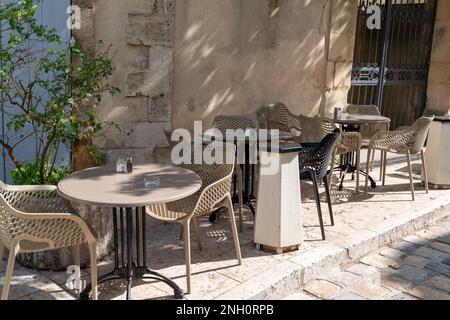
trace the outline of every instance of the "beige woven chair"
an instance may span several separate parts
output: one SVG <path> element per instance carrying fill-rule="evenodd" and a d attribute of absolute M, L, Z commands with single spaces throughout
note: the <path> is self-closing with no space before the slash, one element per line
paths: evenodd
<path fill-rule="evenodd" d="M 225 134 L 227 130 L 236 130 L 241 129 L 243 130 L 251 128 L 252 129 L 256 129 L 257 125 L 251 118 L 245 116 L 233 115 L 221 115 L 216 117 L 213 122 L 213 127 Z M 238 204 L 239 224 L 239 228 L 240 232 L 243 232 L 243 175 L 241 167 L 236 160 L 234 174 L 237 178 L 238 188 Z M 254 191 L 255 186 L 253 186 Z M 255 172 L 252 173 L 255 175 Z"/>
<path fill-rule="evenodd" d="M 408 167 L 412 197 L 413 202 L 415 199 L 414 187 L 411 164 L 411 155 L 421 153 L 422 165 L 425 181 L 425 187 L 427 194 L 429 190 L 427 172 L 424 154 L 424 145 L 434 117 L 422 117 L 415 122 L 412 126 L 403 128 L 405 130 L 393 131 L 383 131 L 376 133 L 370 142 L 368 153 L 367 165 L 370 165 L 372 150 L 381 150 L 383 160 L 381 169 L 383 186 L 385 185 L 385 181 L 387 162 L 387 154 L 388 152 L 406 155 Z M 368 178 L 366 175 L 365 189 L 367 193 Z"/>
<path fill-rule="evenodd" d="M 300 139 L 301 143 L 315 142 L 316 143 L 320 142 L 323 138 L 329 134 L 333 133 L 333 130 L 337 127 L 331 119 L 316 117 L 310 117 L 299 115 L 299 119 L 301 124 L 301 134 Z M 336 147 L 333 152 L 331 163 L 331 168 L 328 180 L 331 189 L 334 162 L 337 155 L 343 155 L 352 152 L 356 152 L 356 192 L 359 193 L 359 185 L 360 155 L 362 136 L 357 132 L 342 132 Z"/>
<path fill-rule="evenodd" d="M 390 123 L 383 123 L 381 124 L 364 124 L 360 126 L 359 132 L 362 138 L 362 143 L 361 148 L 368 148 L 371 138 L 379 131 L 389 131 Z M 360 115 L 364 115 L 381 116 L 381 113 L 376 105 L 361 105 L 349 104 L 344 108 L 343 112 L 351 114 Z M 366 169 L 372 172 L 375 155 L 375 149 L 371 156 L 372 160 L 370 164 L 370 168 Z M 380 175 L 380 181 L 382 178 L 380 173 Z"/>
<path fill-rule="evenodd" d="M 0 265 L 5 247 L 9 251 L 9 255 L 2 293 L 2 300 L 7 300 L 11 283 L 16 255 L 20 253 L 31 253 L 67 247 L 72 247 L 75 265 L 80 266 L 80 245 L 87 243 L 89 247 L 91 268 L 92 299 L 97 300 L 97 270 L 96 239 L 95 234 L 81 217 L 71 212 L 70 205 L 57 195 L 55 186 L 13 186 L 7 185 L 0 181 Z"/>
<path fill-rule="evenodd" d="M 275 104 L 269 104 L 264 106 L 266 122 L 267 129 L 277 129 L 281 131 L 289 132 L 293 133 L 301 131 L 301 124 L 299 119 L 297 115 L 293 114 L 283 103 L 277 103 Z M 296 137 L 293 137 L 292 141 L 293 140 L 297 142 L 300 140 Z"/>
<path fill-rule="evenodd" d="M 238 263 L 241 264 L 241 254 L 237 229 L 234 214 L 233 206 L 230 192 L 235 160 L 235 146 L 230 144 L 224 153 L 225 159 L 224 164 L 214 164 L 210 165 L 204 164 L 183 165 L 198 174 L 202 180 L 202 187 L 198 192 L 191 196 L 181 200 L 165 204 L 151 206 L 147 208 L 147 213 L 151 216 L 159 220 L 166 222 L 175 222 L 183 224 L 185 248 L 185 257 L 187 280 L 187 293 L 191 293 L 191 262 L 190 239 L 190 222 L 200 216 L 208 214 L 222 207 L 226 207 L 228 210 Z M 200 250 L 202 249 L 197 222 L 194 224 L 195 231 Z"/>

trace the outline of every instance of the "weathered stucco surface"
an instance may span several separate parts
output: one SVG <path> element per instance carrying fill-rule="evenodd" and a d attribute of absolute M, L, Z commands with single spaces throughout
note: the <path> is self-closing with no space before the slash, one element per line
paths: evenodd
<path fill-rule="evenodd" d="M 450 1 L 440 0 L 438 4 L 432 53 L 427 95 L 427 113 L 444 114 L 450 114 Z"/>
<path fill-rule="evenodd" d="M 106 97 L 99 108 L 100 118 L 119 122 L 122 131 L 108 131 L 108 136 L 98 140 L 100 147 L 109 151 L 109 159 L 114 159 L 118 153 L 128 153 L 139 161 L 155 160 L 154 150 L 167 147 L 163 133 L 165 129 L 182 127 L 191 129 L 195 120 L 204 120 L 204 127 L 209 127 L 215 115 L 255 113 L 265 103 L 282 101 L 295 112 L 309 115 L 327 111 L 346 102 L 350 81 L 356 14 L 356 1 L 332 0 L 245 0 L 95 0 L 95 37 L 113 45 L 116 52 L 115 61 L 116 69 L 110 82 L 123 90 L 117 97 Z"/>
<path fill-rule="evenodd" d="M 285 102 L 293 112 L 311 115 L 332 108 L 337 104 L 346 102 L 349 87 L 356 14 L 356 1 L 256 0 L 187 0 L 176 2 L 175 19 L 174 78 L 174 90 L 173 123 L 175 127 L 191 128 L 193 120 L 205 120 L 205 126 L 210 125 L 215 115 L 255 113 L 264 103 Z M 330 35 L 330 21 L 333 30 Z"/>

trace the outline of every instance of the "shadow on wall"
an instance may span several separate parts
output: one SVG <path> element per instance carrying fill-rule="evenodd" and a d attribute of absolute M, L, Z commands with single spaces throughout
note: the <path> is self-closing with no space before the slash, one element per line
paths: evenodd
<path fill-rule="evenodd" d="M 204 120 L 206 126 L 211 124 L 214 117 L 219 114 L 246 114 L 255 113 L 263 104 L 282 101 L 294 112 L 309 115 L 319 113 L 326 85 L 326 46 L 325 27 L 328 23 L 328 9 L 324 9 L 327 0 L 316 1 L 304 0 L 287 1 L 279 0 L 231 0 L 227 1 L 215 0 L 188 0 L 176 2 L 175 16 L 174 83 L 173 117 L 174 127 L 192 128 L 194 120 Z M 338 19 L 343 28 L 350 22 Z"/>

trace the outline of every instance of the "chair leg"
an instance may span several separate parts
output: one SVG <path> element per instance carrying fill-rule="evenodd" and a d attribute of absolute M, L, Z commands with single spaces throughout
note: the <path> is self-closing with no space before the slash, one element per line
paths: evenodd
<path fill-rule="evenodd" d="M 410 182 L 411 192 L 412 196 L 412 200 L 415 201 L 414 182 L 413 184 L 412 168 L 411 163 L 410 152 L 411 151 L 407 150 L 407 154 L 406 155 L 407 159 L 408 167 Z"/>
<path fill-rule="evenodd" d="M 81 266 L 81 260 L 80 255 L 81 245 L 76 245 L 71 248 L 72 253 L 74 261 L 74 263 L 79 269 Z M 81 280 L 78 276 L 76 280 L 76 288 L 79 290 L 81 290 Z"/>
<path fill-rule="evenodd" d="M 243 211 L 242 213 L 243 205 L 243 180 L 242 171 L 239 164 L 237 164 L 237 169 L 236 169 L 238 184 L 238 203 L 239 223 L 239 230 L 242 234 L 243 230 Z"/>
<path fill-rule="evenodd" d="M 372 149 L 372 153 L 371 155 L 372 159 L 370 164 L 370 168 L 369 172 L 372 172 L 373 170 L 373 165 L 375 157 L 375 149 Z"/>
<path fill-rule="evenodd" d="M 333 226 L 335 225 L 333 213 L 332 208 L 331 198 L 330 191 L 327 179 L 325 176 L 323 179 L 324 183 L 326 196 L 328 205 L 329 212 L 331 224 Z"/>
<path fill-rule="evenodd" d="M 334 169 L 334 163 L 336 158 L 337 152 L 337 147 L 336 147 L 333 152 L 332 158 L 331 161 L 331 166 L 329 175 L 328 179 L 329 191 L 331 191 L 332 181 Z"/>
<path fill-rule="evenodd" d="M 191 293 L 191 261 L 190 240 L 190 220 L 188 219 L 183 222 L 184 238 L 185 253 L 186 273 L 187 285 L 187 289 L 186 293 L 189 294 Z"/>
<path fill-rule="evenodd" d="M 8 300 L 10 286 L 12 278 L 15 261 L 16 256 L 18 253 L 20 248 L 18 243 L 16 243 L 10 250 L 7 264 L 7 268 L 5 274 L 2 293 L 1 300 Z"/>
<path fill-rule="evenodd" d="M 0 268 L 1 270 L 3 260 L 3 256 L 5 247 L 0 241 Z"/>
<path fill-rule="evenodd" d="M 93 300 L 97 300 L 98 298 L 97 274 L 97 250 L 96 241 L 93 241 L 88 243 L 90 256 L 91 279 L 91 299 Z"/>
<path fill-rule="evenodd" d="M 387 151 L 384 151 L 383 154 L 383 169 L 382 174 L 383 172 L 382 181 L 382 186 L 385 186 L 386 177 L 387 161 Z"/>
<path fill-rule="evenodd" d="M 193 218 L 194 226 L 194 230 L 196 238 L 199 251 L 202 251 L 202 244 L 200 235 L 200 231 L 198 223 L 197 217 L 195 217 Z"/>
<path fill-rule="evenodd" d="M 228 195 L 226 201 L 225 199 L 225 204 L 228 210 L 232 231 L 233 237 L 238 263 L 240 265 L 242 264 L 242 260 L 238 234 L 235 220 L 233 207 L 232 200 L 230 195 Z"/>
<path fill-rule="evenodd" d="M 358 195 L 359 191 L 360 177 L 361 157 L 361 152 L 359 148 L 356 152 L 356 192 Z"/>
<path fill-rule="evenodd" d="M 369 168 L 371 157 L 372 150 L 369 148 L 367 152 L 367 157 L 366 170 L 370 169 Z M 369 176 L 368 172 L 366 172 L 365 183 L 365 193 L 367 193 Z M 382 166 L 381 165 L 380 170 L 382 170 Z"/>
<path fill-rule="evenodd" d="M 315 174 L 316 173 L 311 173 L 311 175 L 313 182 L 313 186 L 318 213 L 321 231 L 323 240 L 326 240 L 323 219 L 320 202 L 320 197 L 319 193 L 317 180 Z"/>
<path fill-rule="evenodd" d="M 423 150 L 421 150 L 422 165 L 423 169 L 424 176 L 425 182 L 425 186 L 426 192 L 428 195 L 429 191 L 428 176 L 426 162 L 425 155 Z"/>

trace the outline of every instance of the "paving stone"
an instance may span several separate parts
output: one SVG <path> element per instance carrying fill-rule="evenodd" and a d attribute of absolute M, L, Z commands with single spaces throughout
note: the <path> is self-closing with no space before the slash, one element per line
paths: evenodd
<path fill-rule="evenodd" d="M 367 300 L 366 298 L 362 297 L 361 296 L 356 294 L 352 292 L 345 292 L 341 294 L 340 294 L 332 300 L 344 300 L 348 301 L 359 300 Z"/>
<path fill-rule="evenodd" d="M 349 266 L 345 270 L 352 273 L 353 273 L 362 277 L 366 279 L 372 279 L 373 275 L 378 275 L 379 271 L 378 269 L 372 266 L 367 265 L 360 263 Z"/>
<path fill-rule="evenodd" d="M 410 266 L 407 265 L 403 266 L 398 270 L 392 273 L 395 276 L 406 280 L 417 284 L 421 283 L 427 279 L 432 275 L 431 271 L 425 269 L 417 268 Z"/>
<path fill-rule="evenodd" d="M 383 247 L 379 252 L 380 255 L 393 259 L 400 259 L 407 255 L 406 254 L 400 250 L 394 249 L 395 248 Z"/>
<path fill-rule="evenodd" d="M 432 248 L 441 251 L 441 252 L 450 253 L 450 245 L 444 243 L 438 242 L 434 242 L 429 246 Z"/>
<path fill-rule="evenodd" d="M 402 293 L 386 298 L 386 300 L 415 300 L 419 300 L 419 299 L 408 294 L 405 293 Z"/>
<path fill-rule="evenodd" d="M 387 289 L 369 281 L 363 281 L 354 287 L 350 289 L 350 291 L 358 295 L 368 299 L 375 300 L 379 300 L 388 295 L 391 291 Z"/>
<path fill-rule="evenodd" d="M 435 261 L 445 265 L 450 266 L 450 255 L 446 254 L 442 255 L 444 256 L 441 256 L 437 259 Z"/>
<path fill-rule="evenodd" d="M 431 248 L 425 247 L 421 247 L 419 248 L 413 252 L 414 255 L 423 257 L 429 259 L 435 259 L 444 254 L 442 252 Z"/>
<path fill-rule="evenodd" d="M 415 235 L 412 235 L 405 237 L 403 240 L 407 242 L 409 242 L 416 245 L 423 246 L 429 244 L 430 241 L 419 236 Z"/>
<path fill-rule="evenodd" d="M 392 248 L 399 250 L 407 254 L 412 254 L 415 250 L 419 248 L 419 246 L 410 242 L 405 241 L 401 241 L 391 245 Z"/>
<path fill-rule="evenodd" d="M 334 297 L 340 291 L 341 287 L 335 284 L 328 281 L 322 280 L 315 280 L 310 283 L 304 287 L 304 291 L 308 292 L 309 293 L 322 299 L 324 299 L 328 300 Z"/>
<path fill-rule="evenodd" d="M 423 257 L 412 255 L 411 255 L 404 258 L 402 264 L 411 266 L 417 268 L 421 268 L 426 267 L 424 266 L 430 262 L 430 260 L 428 259 Z"/>
<path fill-rule="evenodd" d="M 442 291 L 422 286 L 418 286 L 408 291 L 408 295 L 409 294 L 420 299 L 427 300 L 450 300 L 450 295 Z"/>
<path fill-rule="evenodd" d="M 448 235 L 446 236 L 437 238 L 436 240 L 439 242 L 444 243 L 450 245 L 450 235 Z"/>
<path fill-rule="evenodd" d="M 283 299 L 284 300 L 318 300 L 317 297 L 312 296 L 304 292 L 299 292 L 290 295 Z"/>
<path fill-rule="evenodd" d="M 382 273 L 380 275 L 380 283 L 383 287 L 392 288 L 401 291 L 405 291 L 415 286 L 413 283 L 404 279 L 402 279 L 392 274 Z"/>
<path fill-rule="evenodd" d="M 364 279 L 362 277 L 352 273 L 348 272 L 335 272 L 331 274 L 330 275 L 320 279 L 326 280 L 338 285 L 342 287 L 350 287 L 355 285 Z"/>
<path fill-rule="evenodd" d="M 369 265 L 382 269 L 390 268 L 397 269 L 400 267 L 400 263 L 394 259 L 389 258 L 382 256 L 378 254 L 372 254 L 361 259 L 361 262 L 365 264 Z"/>
<path fill-rule="evenodd" d="M 450 266 L 445 265 L 438 262 L 432 262 L 428 264 L 424 267 L 435 272 L 439 273 L 448 277 L 450 277 Z"/>
<path fill-rule="evenodd" d="M 450 293 L 450 279 L 449 277 L 439 276 L 434 276 L 427 280 L 426 283 L 431 286 L 439 289 L 448 293 Z"/>
<path fill-rule="evenodd" d="M 420 237 L 433 241 L 440 237 L 445 237 L 449 232 L 447 229 L 441 228 L 435 226 L 433 227 L 434 226 L 427 228 L 420 231 L 415 234 L 419 236 Z"/>

